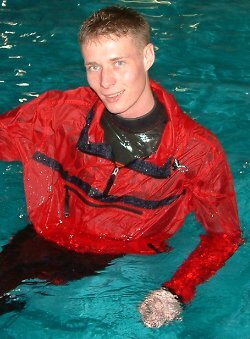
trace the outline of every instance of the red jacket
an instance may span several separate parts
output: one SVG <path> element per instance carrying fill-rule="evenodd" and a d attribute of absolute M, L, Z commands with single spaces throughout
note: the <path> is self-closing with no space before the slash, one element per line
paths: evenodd
<path fill-rule="evenodd" d="M 152 88 L 166 109 L 168 120 L 160 145 L 156 153 L 145 159 L 139 159 L 123 166 L 114 162 L 110 145 L 104 143 L 104 135 L 100 122 L 104 106 L 90 88 L 80 88 L 63 92 L 59 91 L 49 91 L 29 103 L 8 112 L 0 117 L 0 159 L 8 161 L 19 160 L 23 163 L 25 188 L 29 217 L 35 228 L 43 237 L 56 243 L 79 252 L 119 253 L 132 253 L 151 254 L 167 250 L 166 240 L 177 232 L 190 212 L 194 212 L 197 218 L 205 227 L 206 235 L 202 236 L 201 243 L 177 271 L 171 281 L 164 284 L 187 302 L 193 297 L 196 285 L 209 278 L 234 252 L 241 241 L 235 196 L 231 174 L 222 148 L 215 136 L 183 113 L 172 96 L 155 83 L 151 82 Z"/>

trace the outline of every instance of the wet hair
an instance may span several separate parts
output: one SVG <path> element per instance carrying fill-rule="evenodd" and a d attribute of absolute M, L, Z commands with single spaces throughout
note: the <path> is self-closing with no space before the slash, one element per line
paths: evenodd
<path fill-rule="evenodd" d="M 79 38 L 80 44 L 90 41 L 103 36 L 106 37 L 120 37 L 129 35 L 134 38 L 138 45 L 144 47 L 150 42 L 150 28 L 148 23 L 142 15 L 130 8 L 117 6 L 110 6 L 99 10 L 95 12 L 88 18 L 82 24 L 80 29 Z"/>

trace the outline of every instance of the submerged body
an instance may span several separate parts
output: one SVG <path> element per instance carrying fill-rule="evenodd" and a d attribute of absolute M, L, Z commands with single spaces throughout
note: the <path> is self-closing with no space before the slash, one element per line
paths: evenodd
<path fill-rule="evenodd" d="M 164 107 L 168 119 L 157 151 L 145 159 L 136 159 L 124 165 L 114 161 L 111 146 L 105 142 L 103 129 L 100 122 L 105 107 L 92 90 L 84 88 L 63 92 L 53 91 L 46 93 L 32 102 L 12 111 L 1 117 L 0 124 L 2 131 L 1 143 L 8 139 L 8 147 L 1 147 L 0 155 L 3 160 L 21 160 L 24 166 L 25 189 L 30 220 L 39 234 L 47 239 L 71 250 L 82 252 L 117 254 L 132 253 L 151 254 L 168 250 L 166 242 L 182 225 L 187 215 L 192 211 L 203 224 L 208 234 L 203 241 L 206 247 L 214 243 L 214 237 L 217 243 L 213 250 L 215 255 L 214 262 L 215 267 L 221 266 L 235 250 L 240 240 L 240 234 L 235 197 L 231 175 L 222 149 L 216 138 L 208 131 L 185 115 L 178 106 L 173 97 L 152 81 L 152 90 Z M 195 260 L 195 267 L 187 261 L 188 270 L 199 270 L 198 275 L 184 284 L 184 276 L 175 283 L 168 283 L 171 288 L 186 301 L 192 298 L 196 284 L 208 278 L 215 270 L 213 264 L 207 273 L 202 267 L 207 259 L 211 260 L 211 254 L 206 248 L 205 257 Z M 217 246 L 222 246 L 224 251 L 218 252 Z"/>

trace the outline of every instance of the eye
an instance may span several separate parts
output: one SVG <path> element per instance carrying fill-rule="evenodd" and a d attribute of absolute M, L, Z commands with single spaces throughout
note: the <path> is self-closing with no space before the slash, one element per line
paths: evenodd
<path fill-rule="evenodd" d="M 93 72 L 92 71 L 94 72 L 99 71 L 100 67 L 101 66 L 95 65 L 90 65 L 86 67 L 87 71 Z"/>
<path fill-rule="evenodd" d="M 120 67 L 124 65 L 125 63 L 126 62 L 122 60 L 118 60 L 115 62 L 115 66 Z"/>

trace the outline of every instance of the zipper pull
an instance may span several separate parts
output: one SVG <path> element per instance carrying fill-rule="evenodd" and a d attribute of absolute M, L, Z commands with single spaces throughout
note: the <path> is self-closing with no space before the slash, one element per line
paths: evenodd
<path fill-rule="evenodd" d="M 65 186 L 65 192 L 64 207 L 64 214 L 65 218 L 68 218 L 70 216 L 69 207 L 70 207 L 69 204 L 70 197 L 69 192 L 69 190 L 67 186 Z"/>
<path fill-rule="evenodd" d="M 103 193 L 104 196 L 107 196 L 112 186 L 119 171 L 119 167 L 115 167 L 115 168 L 112 173 L 108 181 L 105 189 Z"/>
<path fill-rule="evenodd" d="M 181 172 L 187 172 L 188 170 L 187 166 L 183 165 L 180 164 L 178 160 L 179 159 L 174 159 L 173 169 L 176 170 L 176 169 L 180 171 Z"/>
<path fill-rule="evenodd" d="M 119 170 L 119 169 L 117 166 L 112 173 L 113 176 L 115 177 L 117 174 Z"/>

